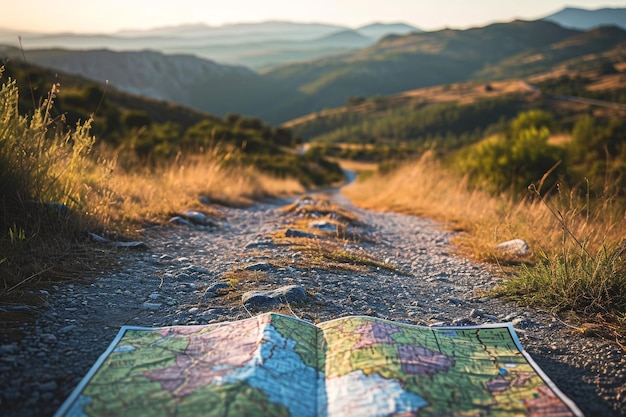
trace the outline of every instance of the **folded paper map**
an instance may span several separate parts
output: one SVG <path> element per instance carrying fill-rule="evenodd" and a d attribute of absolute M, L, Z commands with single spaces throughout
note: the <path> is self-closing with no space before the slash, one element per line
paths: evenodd
<path fill-rule="evenodd" d="M 437 328 L 407 325 L 370 317 L 345 317 L 315 325 L 290 316 L 268 313 L 244 320 L 212 325 L 153 328 L 123 327 L 113 342 L 58 411 L 56 416 L 292 416 L 296 417 L 319 416 L 581 416 L 579 409 L 557 389 L 523 349 L 511 324 Z"/>

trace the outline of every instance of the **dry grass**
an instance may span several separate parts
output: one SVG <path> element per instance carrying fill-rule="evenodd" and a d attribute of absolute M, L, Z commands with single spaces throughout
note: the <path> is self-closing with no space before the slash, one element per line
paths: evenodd
<path fill-rule="evenodd" d="M 378 175 L 349 187 L 345 193 L 358 205 L 379 210 L 393 210 L 433 218 L 446 223 L 456 230 L 462 231 L 455 240 L 462 253 L 480 260 L 507 264 L 506 273 L 514 273 L 493 294 L 511 298 L 525 305 L 541 306 L 572 321 L 583 334 L 597 334 L 614 339 L 623 345 L 626 338 L 626 267 L 626 226 L 624 207 L 607 187 L 604 196 L 593 199 L 581 197 L 580 190 L 568 191 L 559 188 L 549 199 L 536 192 L 529 192 L 529 196 L 519 201 L 506 197 L 495 197 L 475 189 L 470 191 L 465 180 L 450 173 L 433 161 L 423 160 L 406 166 L 388 175 Z M 525 257 L 514 257 L 495 251 L 496 243 L 519 237 L 529 243 L 531 254 Z"/>
<path fill-rule="evenodd" d="M 281 195 L 289 195 L 302 192 L 302 187 L 296 180 L 275 178 L 261 173 L 251 167 L 224 167 L 220 158 L 212 155 L 207 155 L 179 159 L 167 166 L 148 171 L 128 173 L 113 170 L 108 176 L 98 176 L 92 183 L 89 201 L 91 215 L 110 227 L 126 226 L 127 228 L 140 222 L 162 222 L 173 213 L 195 208 L 210 215 L 220 216 L 213 210 L 199 201 L 200 197 L 205 197 L 209 202 L 239 207 L 251 204 L 254 200 Z"/>
<path fill-rule="evenodd" d="M 445 170 L 438 162 L 424 158 L 418 162 L 408 164 L 388 175 L 376 175 L 363 182 L 358 182 L 346 188 L 345 194 L 360 206 L 380 210 L 390 210 L 427 217 L 446 223 L 449 228 L 465 232 L 459 235 L 455 240 L 463 252 L 481 260 L 496 261 L 508 261 L 504 256 L 495 251 L 495 244 L 515 238 L 522 238 L 528 242 L 534 254 L 549 254 L 560 253 L 564 243 L 564 234 L 562 226 L 543 202 L 531 195 L 521 201 L 516 201 L 506 196 L 495 197 L 479 189 L 470 189 L 466 180 Z M 608 198 L 602 206 L 590 207 L 572 193 L 563 190 L 550 199 L 551 207 L 563 214 L 565 225 L 592 251 L 598 251 L 606 242 L 619 242 L 626 233 L 626 224 L 623 211 Z"/>

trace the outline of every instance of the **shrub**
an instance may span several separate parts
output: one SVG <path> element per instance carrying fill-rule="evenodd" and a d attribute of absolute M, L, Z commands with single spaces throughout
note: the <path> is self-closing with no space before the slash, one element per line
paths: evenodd
<path fill-rule="evenodd" d="M 486 184 L 488 188 L 495 192 L 510 191 L 514 193 L 524 190 L 533 182 L 539 182 L 544 186 L 548 187 L 554 184 L 554 177 L 545 178 L 545 174 L 558 165 L 565 157 L 563 150 L 548 143 L 550 132 L 548 126 L 552 123 L 549 115 L 540 111 L 531 111 L 520 114 L 511 124 L 507 135 L 501 135 L 492 137 L 472 146 L 460 154 L 459 161 L 459 167 L 470 175 L 473 182 Z"/>

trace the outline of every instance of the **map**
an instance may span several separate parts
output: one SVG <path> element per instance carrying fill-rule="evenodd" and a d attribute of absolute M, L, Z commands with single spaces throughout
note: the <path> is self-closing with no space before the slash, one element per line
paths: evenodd
<path fill-rule="evenodd" d="M 433 328 L 401 324 L 370 317 L 346 317 L 315 325 L 296 318 L 273 313 L 267 313 L 249 319 L 213 325 L 155 328 L 123 327 L 113 342 L 54 416 L 295 416 L 395 416 L 402 417 L 421 416 L 583 416 L 575 404 L 564 396 L 536 365 L 521 346 L 511 324 L 459 327 Z"/>

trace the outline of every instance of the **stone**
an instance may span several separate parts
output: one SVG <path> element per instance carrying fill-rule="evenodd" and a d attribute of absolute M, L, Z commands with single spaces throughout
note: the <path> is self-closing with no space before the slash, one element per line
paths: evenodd
<path fill-rule="evenodd" d="M 269 246 L 273 246 L 274 244 L 271 238 L 267 237 L 269 238 L 262 238 L 250 241 L 243 247 L 246 249 L 252 249 L 260 247 Z"/>
<path fill-rule="evenodd" d="M 513 255 L 524 256 L 529 253 L 529 247 L 526 241 L 522 239 L 513 239 L 499 244 L 496 246 L 496 250 Z"/>
<path fill-rule="evenodd" d="M 149 247 L 142 241 L 131 241 L 127 242 L 117 241 L 113 241 L 91 232 L 87 232 L 90 239 L 98 243 L 104 244 L 116 247 L 125 248 L 131 248 L 144 249 Z"/>
<path fill-rule="evenodd" d="M 193 225 L 208 226 L 218 226 L 215 222 L 202 212 L 191 210 L 187 210 L 183 212 L 177 213 L 176 212 L 176 216 L 188 222 Z"/>
<path fill-rule="evenodd" d="M 155 311 L 157 311 L 161 309 L 162 305 L 161 303 L 155 303 L 145 302 L 142 304 L 142 308 L 146 310 Z"/>
<path fill-rule="evenodd" d="M 11 343 L 13 344 L 1 345 L 0 346 L 0 354 L 4 355 L 5 354 L 11 354 L 16 353 L 19 349 L 16 343 Z"/>
<path fill-rule="evenodd" d="M 194 227 L 195 225 L 191 222 L 179 216 L 174 216 L 176 217 L 172 217 L 169 221 L 169 223 L 182 226 Z"/>
<path fill-rule="evenodd" d="M 46 333 L 40 336 L 42 342 L 47 343 L 55 343 L 57 342 L 57 338 L 54 334 Z"/>
<path fill-rule="evenodd" d="M 313 238 L 316 236 L 312 233 L 295 229 L 287 229 L 285 232 L 285 236 L 289 238 Z"/>
<path fill-rule="evenodd" d="M 211 292 L 213 293 L 221 289 L 225 289 L 230 287 L 231 286 L 227 283 L 223 282 L 219 282 L 214 284 L 207 289 L 207 292 Z"/>
<path fill-rule="evenodd" d="M 318 221 L 313 221 L 309 223 L 309 227 L 320 230 L 325 232 L 336 233 L 338 229 L 336 224 L 326 221 L 320 220 L 316 220 Z"/>
<path fill-rule="evenodd" d="M 274 267 L 272 264 L 265 262 L 260 262 L 244 267 L 243 269 L 247 271 L 254 271 L 265 272 L 274 269 Z"/>
<path fill-rule="evenodd" d="M 59 330 L 59 332 L 63 334 L 68 333 L 77 328 L 77 326 L 73 324 L 64 327 Z"/>
<path fill-rule="evenodd" d="M 255 305 L 259 306 L 268 305 L 276 305 L 282 303 L 300 302 L 307 299 L 307 293 L 303 287 L 296 285 L 291 285 L 285 286 L 273 290 L 265 291 L 248 291 L 242 295 L 242 301 L 244 305 Z"/>
<path fill-rule="evenodd" d="M 43 392 L 47 392 L 56 390 L 58 387 L 56 381 L 52 380 L 47 382 L 41 383 L 38 384 L 38 390 Z"/>
<path fill-rule="evenodd" d="M 470 319 L 466 318 L 458 318 L 454 320 L 451 322 L 452 326 L 471 326 L 476 325 L 476 323 Z"/>

